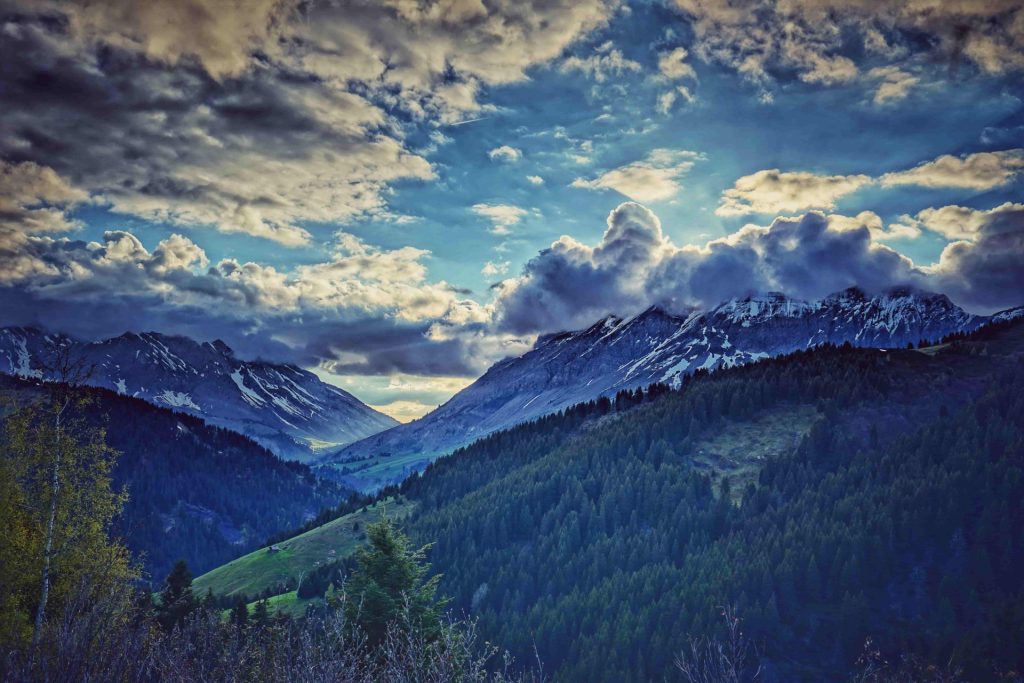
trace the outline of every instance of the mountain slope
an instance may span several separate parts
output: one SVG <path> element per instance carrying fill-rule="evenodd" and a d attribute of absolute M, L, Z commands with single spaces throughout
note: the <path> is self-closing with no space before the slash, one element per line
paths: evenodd
<path fill-rule="evenodd" d="M 821 347 L 685 380 L 678 391 L 632 394 L 615 405 L 599 400 L 491 435 L 429 466 L 424 473 L 380 494 L 405 500 L 414 511 L 402 524 L 417 543 L 435 543 L 429 557 L 455 612 L 478 619 L 481 637 L 510 648 L 518 661 L 540 660 L 555 681 L 620 682 L 672 679 L 673 659 L 692 637 L 720 635 L 721 606 L 734 605 L 761 658 L 760 681 L 845 681 L 870 636 L 887 659 L 912 654 L 965 669 L 966 680 L 996 680 L 995 670 L 1020 670 L 1024 663 L 1024 593 L 1018 569 L 1024 558 L 1024 530 L 1013 522 L 1024 514 L 1024 323 L 1006 322 L 984 328 L 964 339 L 923 350 Z M 233 592 L 252 592 L 244 583 L 231 583 Z M 332 546 L 339 558 L 346 550 L 343 539 Z M 293 577 L 309 567 L 290 566 Z"/>
<path fill-rule="evenodd" d="M 239 431 L 286 458 L 308 459 L 316 448 L 346 444 L 394 426 L 398 422 L 366 406 L 348 392 L 320 381 L 314 374 L 294 366 L 239 360 L 222 341 L 200 343 L 185 337 L 149 333 L 129 334 L 93 343 L 80 342 L 61 335 L 51 335 L 32 328 L 7 328 L 0 330 L 0 372 L 23 377 L 42 377 L 45 364 L 57 348 L 70 348 L 71 354 L 95 368 L 86 383 L 198 416 L 214 424 Z"/>
<path fill-rule="evenodd" d="M 198 418 L 102 389 L 83 389 L 92 400 L 75 415 L 105 429 L 107 443 L 120 454 L 113 474 L 114 486 L 127 488 L 129 498 L 116 529 L 156 582 L 162 580 L 176 560 L 184 558 L 196 573 L 230 560 L 285 529 L 294 528 L 326 507 L 333 506 L 353 493 L 342 485 L 316 478 L 306 465 L 283 461 L 248 437 L 208 424 Z M 0 375 L 0 393 L 22 404 L 44 396 L 38 383 Z"/>
<path fill-rule="evenodd" d="M 403 478 L 438 456 L 489 433 L 593 398 L 657 383 L 678 384 L 681 378 L 699 369 L 729 367 L 825 343 L 846 343 L 865 347 L 898 348 L 927 339 L 938 339 L 950 333 L 971 331 L 986 321 L 985 317 L 968 314 L 941 295 L 896 288 L 873 297 L 854 287 L 812 303 L 773 293 L 729 301 L 709 311 L 681 317 L 653 307 L 628 320 L 610 316 L 584 330 L 541 336 L 530 353 L 495 364 L 478 380 L 425 417 L 326 454 L 323 461 L 335 464 L 355 487 L 372 488 Z"/>

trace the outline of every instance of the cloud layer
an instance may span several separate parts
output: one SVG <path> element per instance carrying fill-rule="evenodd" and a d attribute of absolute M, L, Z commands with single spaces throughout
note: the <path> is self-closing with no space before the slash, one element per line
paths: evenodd
<path fill-rule="evenodd" d="M 477 94 L 483 86 L 523 80 L 527 68 L 556 58 L 571 41 L 603 24 L 612 8 L 603 0 L 547 2 L 451 2 L 422 7 L 397 0 L 340 2 L 171 0 L 157 3 L 112 2 L 14 2 L 18 10 L 3 15 L 0 83 L 7 101 L 19 104 L 0 110 L 0 159 L 49 168 L 76 187 L 120 213 L 187 226 L 205 225 L 226 233 L 245 233 L 294 247 L 312 241 L 304 222 L 342 222 L 370 215 L 388 219 L 387 190 L 395 181 L 433 179 L 433 166 L 406 144 L 408 122 L 453 122 L 482 110 Z"/>
<path fill-rule="evenodd" d="M 955 69 L 963 66 L 991 76 L 1024 70 L 1024 7 L 1015 0 L 960 0 L 956 2 L 865 0 L 676 0 L 675 5 L 693 24 L 695 54 L 706 61 L 723 64 L 761 88 L 764 98 L 771 99 L 776 80 L 793 76 L 806 83 L 828 86 L 849 83 L 866 77 L 882 80 L 875 94 L 876 104 L 904 96 L 915 83 L 894 72 L 863 73 L 859 61 L 880 60 L 896 63 L 911 53 L 927 52 L 929 61 L 945 62 Z"/>

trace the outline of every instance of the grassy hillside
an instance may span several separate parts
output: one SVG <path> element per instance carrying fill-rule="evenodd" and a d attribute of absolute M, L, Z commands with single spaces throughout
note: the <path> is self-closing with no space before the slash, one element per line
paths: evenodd
<path fill-rule="evenodd" d="M 399 519 L 406 518 L 415 505 L 404 498 L 390 498 L 332 521 L 278 544 L 279 550 L 272 553 L 265 547 L 238 558 L 197 578 L 193 585 L 195 592 L 201 596 L 211 589 L 217 596 L 231 596 L 239 592 L 251 596 L 282 584 L 295 584 L 308 571 L 351 554 L 362 541 L 366 525 L 375 521 L 385 512 L 391 518 Z M 277 602 L 287 604 L 283 598 Z"/>

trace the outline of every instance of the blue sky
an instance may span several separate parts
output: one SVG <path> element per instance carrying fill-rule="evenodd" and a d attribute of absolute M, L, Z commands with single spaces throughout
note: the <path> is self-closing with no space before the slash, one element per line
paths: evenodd
<path fill-rule="evenodd" d="M 147 329 L 224 339 L 241 353 L 297 362 L 404 420 L 437 405 L 503 355 L 525 351 L 538 333 L 585 324 L 605 311 L 627 314 L 653 303 L 683 309 L 770 287 L 812 299 L 831 286 L 912 284 L 943 291 L 969 310 L 988 312 L 1024 302 L 1024 211 L 1020 173 L 1024 169 L 1023 12 L 1015 2 L 966 2 L 939 12 L 911 3 L 753 0 L 692 2 L 440 3 L 410 9 L 395 2 L 292 5 L 254 0 L 186 27 L 154 5 L 141 19 L 130 7 L 18 2 L 2 17 L 9 70 L 0 79 L 17 104 L 1 114 L 3 304 L 0 324 L 35 324 L 91 338 Z M 174 0 L 187 9 L 202 8 L 203 0 Z M 792 278 L 816 269 L 828 276 Z"/>

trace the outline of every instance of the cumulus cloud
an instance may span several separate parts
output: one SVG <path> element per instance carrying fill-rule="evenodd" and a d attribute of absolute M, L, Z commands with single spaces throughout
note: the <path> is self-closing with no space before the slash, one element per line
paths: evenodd
<path fill-rule="evenodd" d="M 933 188 L 961 188 L 979 190 L 988 190 L 1008 184 L 1016 178 L 1024 169 L 1024 149 L 1013 149 L 997 152 L 981 152 L 960 156 L 944 155 L 905 171 L 885 174 L 879 179 L 883 186 L 914 185 Z"/>
<path fill-rule="evenodd" d="M 527 263 L 521 276 L 500 283 L 494 309 L 498 328 L 518 335 L 584 325 L 609 312 L 629 315 L 655 302 L 676 311 L 715 305 L 726 298 L 775 289 L 797 297 L 816 298 L 858 283 L 871 288 L 924 281 L 922 273 L 908 259 L 892 249 L 877 243 L 872 236 L 873 214 L 853 218 L 812 213 L 797 218 L 777 218 L 769 226 L 748 225 L 736 233 L 700 246 L 675 246 L 664 236 L 660 221 L 651 211 L 636 203 L 624 203 L 610 213 L 603 239 L 593 248 L 565 235 Z"/>
<path fill-rule="evenodd" d="M 937 264 L 926 268 L 930 280 L 939 289 L 948 293 L 954 300 L 982 311 L 989 312 L 1021 305 L 1021 294 L 1024 290 L 1024 204 L 1007 203 L 988 211 L 972 211 L 957 207 L 944 207 L 952 210 L 938 209 L 921 223 L 926 227 L 947 234 L 955 234 L 958 230 L 966 238 L 951 243 L 945 247 Z M 953 215 L 963 216 L 957 229 L 952 229 L 954 222 L 948 220 Z"/>
<path fill-rule="evenodd" d="M 543 177 L 535 175 L 528 175 L 526 178 L 531 184 L 536 185 L 541 185 L 545 182 Z"/>
<path fill-rule="evenodd" d="M 154 329 L 206 339 L 220 337 L 242 352 L 312 365 L 328 363 L 340 371 L 370 373 L 470 374 L 480 369 L 466 348 L 473 338 L 432 338 L 432 327 L 441 323 L 469 330 L 487 320 L 487 310 L 444 281 L 428 281 L 424 261 L 430 253 L 409 247 L 392 250 L 379 250 L 349 235 L 340 235 L 330 259 L 284 271 L 263 264 L 224 259 L 212 264 L 204 251 L 185 236 L 173 235 L 149 249 L 130 232 L 110 230 L 99 243 L 26 235 L 16 245 L 0 240 L 0 294 L 5 302 L 0 324 L 34 324 L 47 328 L 59 321 L 60 330 L 90 338 L 120 334 L 127 324 L 136 331 Z"/>
<path fill-rule="evenodd" d="M 574 55 L 567 58 L 561 63 L 560 70 L 564 73 L 576 71 L 581 73 L 599 83 L 604 83 L 610 76 L 619 76 L 628 72 L 640 72 L 643 68 L 637 61 L 626 58 L 620 50 L 614 47 L 610 41 L 597 47 L 591 55 L 583 58 Z"/>
<path fill-rule="evenodd" d="M 690 19 L 695 38 L 693 52 L 703 60 L 726 65 L 761 88 L 767 98 L 776 79 L 794 77 L 805 82 L 826 85 L 849 83 L 860 77 L 861 69 L 848 55 L 856 55 L 863 46 L 871 56 L 892 60 L 893 67 L 911 51 L 928 51 L 931 61 L 942 60 L 954 66 L 968 64 L 981 73 L 1003 74 L 1024 69 L 1024 8 L 1013 0 L 965 0 L 958 2 L 859 0 L 676 0 L 676 6 Z M 890 101 L 910 85 L 905 82 L 880 85 L 881 102 Z"/>
<path fill-rule="evenodd" d="M 872 292 L 891 286 L 910 285 L 945 293 L 967 309 L 986 314 L 1024 302 L 1024 205 L 1009 203 L 984 211 L 949 206 L 920 213 L 918 223 L 885 226 L 878 214 L 866 210 L 854 216 L 813 212 L 790 218 L 776 218 L 767 225 L 747 225 L 731 235 L 702 244 L 677 246 L 665 237 L 658 217 L 641 205 L 625 202 L 610 213 L 604 235 L 598 244 L 591 247 L 565 235 L 528 262 L 520 276 L 499 283 L 493 308 L 494 324 L 499 330 L 519 335 L 583 327 L 609 312 L 627 316 L 655 303 L 678 312 L 713 306 L 726 299 L 761 291 L 781 291 L 798 298 L 815 299 L 856 284 Z M 947 246 L 938 262 L 921 267 L 881 241 L 915 236 L 920 229 L 936 230 L 949 237 L 966 237 Z M 952 221 L 951 215 L 961 215 L 957 232 L 938 227 Z"/>
<path fill-rule="evenodd" d="M 777 169 L 767 169 L 739 178 L 732 188 L 723 191 L 722 201 L 715 213 L 720 216 L 734 216 L 755 213 L 787 213 L 810 209 L 834 209 L 836 200 L 852 193 L 871 182 L 871 178 L 865 175 L 819 175 L 808 172 L 783 172 Z"/>
<path fill-rule="evenodd" d="M 593 190 L 612 189 L 632 199 L 642 202 L 654 202 L 669 199 L 676 195 L 681 188 L 679 179 L 687 174 L 696 162 L 704 158 L 701 154 L 687 150 L 655 149 L 644 159 L 608 171 L 593 179 L 576 178 L 571 185 L 573 187 Z"/>
<path fill-rule="evenodd" d="M 479 203 L 472 206 L 473 212 L 491 221 L 493 225 L 491 232 L 497 235 L 505 235 L 510 233 L 512 226 L 518 223 L 528 212 L 522 208 L 506 204 L 495 204 Z"/>
<path fill-rule="evenodd" d="M 492 149 L 488 153 L 489 158 L 493 161 L 512 163 L 519 161 L 522 157 L 522 152 L 517 148 L 507 145 L 502 145 Z"/>

